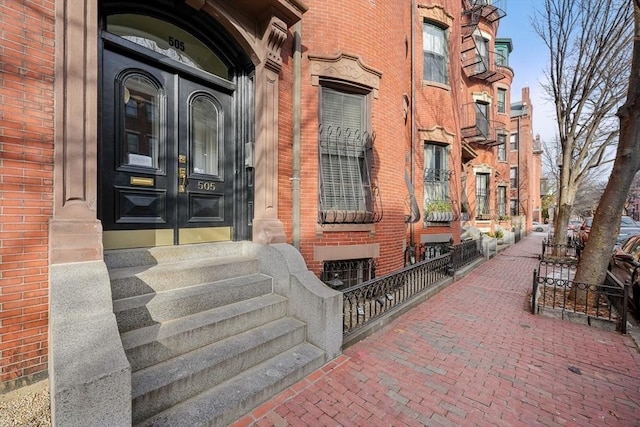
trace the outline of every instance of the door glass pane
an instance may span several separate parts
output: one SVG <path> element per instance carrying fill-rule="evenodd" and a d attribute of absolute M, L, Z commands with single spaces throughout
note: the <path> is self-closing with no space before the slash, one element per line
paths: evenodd
<path fill-rule="evenodd" d="M 107 17 L 107 31 L 161 54 L 192 67 L 203 70 L 226 79 L 229 79 L 229 70 L 217 54 L 195 36 L 179 27 L 168 22 L 149 16 L 134 14 L 115 14 Z"/>
<path fill-rule="evenodd" d="M 191 113 L 190 134 L 193 159 L 193 172 L 219 176 L 219 173 L 218 109 L 210 97 L 206 96 L 199 96 L 194 98 L 191 104 Z"/>
<path fill-rule="evenodd" d="M 146 77 L 141 75 L 131 75 L 123 81 L 124 123 L 124 130 L 123 151 L 124 155 L 123 164 L 127 165 L 154 168 L 158 169 L 158 157 L 159 149 L 158 145 L 160 129 L 160 117 L 159 106 L 160 92 L 157 86 Z"/>

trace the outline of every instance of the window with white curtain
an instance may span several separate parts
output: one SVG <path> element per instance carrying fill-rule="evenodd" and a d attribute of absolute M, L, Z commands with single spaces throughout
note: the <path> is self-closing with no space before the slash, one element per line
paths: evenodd
<path fill-rule="evenodd" d="M 448 84 L 448 58 L 449 54 L 448 49 L 447 30 L 444 28 L 429 22 L 424 22 L 423 27 L 423 80 L 435 82 L 444 84 Z"/>

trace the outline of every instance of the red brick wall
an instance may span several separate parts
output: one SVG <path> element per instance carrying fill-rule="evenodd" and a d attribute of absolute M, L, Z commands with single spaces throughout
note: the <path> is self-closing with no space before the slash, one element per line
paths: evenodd
<path fill-rule="evenodd" d="M 48 222 L 52 214 L 53 174 L 53 144 L 54 126 L 53 122 L 54 42 L 54 1 L 9 0 L 0 2 L 0 124 L 0 374 L 0 393 L 46 376 L 47 366 L 48 300 Z"/>
<path fill-rule="evenodd" d="M 405 158 L 408 154 L 409 123 L 404 120 L 402 95 L 410 91 L 410 61 L 405 49 L 405 38 L 410 32 L 408 3 L 401 0 L 342 2 L 338 8 L 332 1 L 312 0 L 304 3 L 309 7 L 302 20 L 301 122 L 301 251 L 310 269 L 318 274 L 322 263 L 314 258 L 314 248 L 323 246 L 366 245 L 379 245 L 380 253 L 377 273 L 381 274 L 402 267 L 405 229 L 404 216 L 408 212 L 404 201 L 408 193 L 404 181 Z M 363 231 L 328 232 L 326 228 L 318 232 L 318 129 L 319 87 L 312 85 L 308 54 L 335 58 L 339 53 L 357 55 L 365 65 L 381 72 L 379 98 L 371 97 L 371 125 L 376 134 L 374 145 L 375 164 L 373 172 L 380 191 L 384 214 L 383 220 L 375 225 L 375 232 Z M 280 217 L 285 223 L 287 235 L 292 236 L 291 212 L 292 208 L 291 187 L 292 137 L 291 118 L 284 113 L 292 107 L 292 59 L 290 53 L 291 45 L 287 43 L 283 57 L 288 59 L 284 62 L 281 83 L 280 106 L 282 110 L 279 132 L 280 148 Z"/>

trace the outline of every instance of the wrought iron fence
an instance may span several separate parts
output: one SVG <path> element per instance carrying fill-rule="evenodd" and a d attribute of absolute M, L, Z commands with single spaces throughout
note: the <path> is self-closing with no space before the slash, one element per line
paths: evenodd
<path fill-rule="evenodd" d="M 451 252 L 452 248 L 452 242 L 433 242 L 429 243 L 424 243 L 419 246 L 419 260 L 423 260 L 432 259 L 445 254 Z"/>
<path fill-rule="evenodd" d="M 402 269 L 343 290 L 343 337 L 347 338 L 368 324 L 388 313 L 394 312 L 449 276 L 459 269 L 482 257 L 478 241 L 469 241 L 458 245 L 450 246 L 451 252 L 407 266 Z"/>
<path fill-rule="evenodd" d="M 533 272 L 533 292 L 531 302 L 531 311 L 533 315 L 545 309 L 553 309 L 568 312 L 581 314 L 590 318 L 601 319 L 615 322 L 617 330 L 624 334 L 626 330 L 628 298 L 628 285 L 624 285 L 608 272 L 604 283 L 599 285 L 582 283 L 574 281 L 576 265 L 571 263 L 541 260 L 538 269 Z"/>
<path fill-rule="evenodd" d="M 376 263 L 374 259 L 369 258 L 363 259 L 342 260 L 334 261 L 325 261 L 320 275 L 320 279 L 331 287 L 335 289 L 347 288 L 357 284 L 375 278 L 375 273 Z"/>
<path fill-rule="evenodd" d="M 567 262 L 576 262 L 580 254 L 580 248 L 578 242 L 572 238 L 568 237 L 566 243 L 555 243 L 552 235 L 542 240 L 542 251 L 540 259 L 542 260 L 552 258 L 559 258 L 563 259 Z"/>
<path fill-rule="evenodd" d="M 522 239 L 522 233 L 520 228 L 518 227 L 513 227 L 512 230 L 514 234 L 514 242 L 517 243 Z"/>
<path fill-rule="evenodd" d="M 450 255 L 446 254 L 439 257 L 411 265 L 392 273 L 344 290 L 343 295 L 343 336 L 347 336 L 358 328 L 363 326 L 390 310 L 403 304 L 430 286 L 447 277 L 450 266 Z"/>
<path fill-rule="evenodd" d="M 471 263 L 484 255 L 482 253 L 481 240 L 470 240 L 454 246 L 451 255 L 452 270 L 456 271 Z"/>

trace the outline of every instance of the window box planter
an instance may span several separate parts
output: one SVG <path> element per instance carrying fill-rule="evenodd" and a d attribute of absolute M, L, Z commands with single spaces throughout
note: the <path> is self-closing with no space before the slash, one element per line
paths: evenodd
<path fill-rule="evenodd" d="M 450 212 L 432 212 L 427 214 L 426 219 L 427 221 L 434 222 L 449 222 L 453 221 L 454 217 L 454 216 L 453 212 L 449 211 Z"/>
<path fill-rule="evenodd" d="M 425 202 L 425 220 L 431 222 L 449 222 L 453 221 L 454 217 L 453 211 L 451 203 L 447 200 L 433 200 Z"/>

